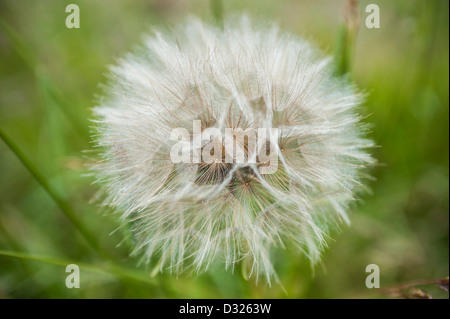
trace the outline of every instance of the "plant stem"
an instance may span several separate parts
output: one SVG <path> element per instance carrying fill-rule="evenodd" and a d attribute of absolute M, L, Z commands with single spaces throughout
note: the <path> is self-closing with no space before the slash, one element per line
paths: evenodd
<path fill-rule="evenodd" d="M 219 26 L 223 27 L 223 4 L 222 0 L 211 0 L 211 7 L 212 13 L 216 22 Z"/>
<path fill-rule="evenodd" d="M 144 274 L 138 274 L 136 273 L 115 265 L 106 265 L 102 267 L 89 265 L 62 259 L 57 259 L 53 257 L 31 255 L 26 253 L 12 251 L 0 250 L 0 256 L 14 258 L 22 260 L 27 260 L 59 266 L 65 267 L 70 264 L 74 264 L 78 265 L 82 269 L 92 272 L 100 274 L 112 275 L 121 279 L 126 280 L 131 280 L 136 282 L 148 284 L 153 286 L 156 285 L 156 281 L 151 279 Z"/>
<path fill-rule="evenodd" d="M 26 168 L 34 178 L 54 201 L 79 232 L 85 240 L 100 256 L 104 258 L 106 257 L 104 253 L 100 248 L 96 240 L 80 221 L 79 221 L 71 207 L 66 200 L 62 199 L 55 189 L 49 184 L 47 180 L 15 143 L 12 139 L 7 136 L 0 127 L 0 137 Z"/>
<path fill-rule="evenodd" d="M 353 58 L 356 39 L 359 27 L 360 18 L 358 8 L 358 0 L 347 0 L 344 12 L 345 23 L 340 27 L 335 52 L 335 74 L 339 76 L 347 75 L 351 76 Z"/>

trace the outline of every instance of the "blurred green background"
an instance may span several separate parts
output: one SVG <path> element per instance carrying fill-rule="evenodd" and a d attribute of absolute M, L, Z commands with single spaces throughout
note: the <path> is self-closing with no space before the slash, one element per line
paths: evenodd
<path fill-rule="evenodd" d="M 245 281 L 237 270 L 234 275 L 223 270 L 221 264 L 203 275 L 174 277 L 164 273 L 150 279 L 151 266 L 137 266 L 138 259 L 129 257 L 127 244 L 116 247 L 123 239 L 120 231 L 110 235 L 117 225 L 115 218 L 90 202 L 98 189 L 86 175 L 85 166 L 90 149 L 89 118 L 109 66 L 140 42 L 144 33 L 154 27 L 169 27 L 190 14 L 212 21 L 214 16 L 210 1 L 194 0 L 110 1 L 2 0 L 0 4 L 0 128 L 29 159 L 63 200 L 64 213 L 4 142 L 0 140 L 0 298 L 378 298 L 378 292 L 365 286 L 365 265 L 376 264 L 380 267 L 382 288 L 413 280 L 440 279 L 449 275 L 449 2 L 443 0 L 359 1 L 361 21 L 353 63 L 353 77 L 359 87 L 368 94 L 365 113 L 373 128 L 371 136 L 380 147 L 372 151 L 380 164 L 371 171 L 376 179 L 370 183 L 372 194 L 365 195 L 351 213 L 352 225 L 331 234 L 330 246 L 319 265 L 312 269 L 305 258 L 293 251 L 278 251 L 275 265 L 283 286 Z M 298 1 L 294 0 L 225 0 L 222 7 L 225 14 L 245 12 L 261 20 L 275 21 L 284 29 L 309 39 L 332 55 L 344 17 L 345 0 Z M 378 3 L 381 13 L 381 29 L 367 29 L 364 24 L 367 14 L 364 9 L 370 3 Z M 67 289 L 65 267 L 70 262 L 81 267 L 81 289 Z M 71 3 L 80 5 L 81 29 L 67 29 L 65 7 Z M 100 248 L 102 256 L 89 246 L 66 214 L 70 213 Z M 423 288 L 438 298 L 448 298 L 448 294 L 431 287 Z"/>

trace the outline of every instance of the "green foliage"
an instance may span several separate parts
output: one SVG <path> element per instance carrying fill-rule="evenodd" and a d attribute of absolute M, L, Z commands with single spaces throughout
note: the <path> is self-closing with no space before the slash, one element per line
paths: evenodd
<path fill-rule="evenodd" d="M 351 40 L 343 24 L 342 1 L 273 1 L 166 1 L 77 1 L 81 14 L 81 29 L 66 29 L 65 24 L 67 1 L 9 1 L 0 2 L 0 129 L 0 274 L 0 298 L 28 297 L 55 298 L 218 298 L 222 297 L 275 298 L 320 298 L 377 297 L 376 292 L 365 287 L 365 265 L 375 263 L 381 267 L 381 286 L 389 286 L 412 280 L 445 278 L 448 274 L 449 262 L 449 94 L 449 18 L 447 1 L 377 1 L 381 11 L 381 29 L 368 29 L 364 27 L 365 7 L 371 1 L 360 1 L 361 24 L 358 33 L 352 32 Z M 288 30 L 315 40 L 318 45 L 331 54 L 334 45 L 339 75 L 352 71 L 352 78 L 361 89 L 367 91 L 367 102 L 363 111 L 372 127 L 371 137 L 380 145 L 373 151 L 380 164 L 373 171 L 372 194 L 364 196 L 352 210 L 350 228 L 343 224 L 341 232 L 333 231 L 321 265 L 311 268 L 307 260 L 287 247 L 275 252 L 276 267 L 283 287 L 244 280 L 249 270 L 245 263 L 232 274 L 219 265 L 206 274 L 176 278 L 168 274 L 153 273 L 153 278 L 148 277 L 157 264 L 146 267 L 138 265 L 139 258 L 129 256 L 130 247 L 126 242 L 116 247 L 123 239 L 121 231 L 113 232 L 118 225 L 110 212 L 91 202 L 98 189 L 86 175 L 85 163 L 93 160 L 89 138 L 90 112 L 101 89 L 98 84 L 106 81 L 108 66 L 140 42 L 141 35 L 151 27 L 166 27 L 181 20 L 187 12 L 219 23 L 224 12 L 230 13 L 243 11 L 262 19 L 275 20 Z M 65 265 L 76 262 L 81 268 L 81 289 L 65 288 Z M 437 291 L 435 297 L 449 297 Z"/>

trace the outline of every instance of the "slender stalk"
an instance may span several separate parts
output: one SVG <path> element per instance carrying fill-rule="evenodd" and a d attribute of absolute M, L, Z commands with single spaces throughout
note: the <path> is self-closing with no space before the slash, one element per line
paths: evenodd
<path fill-rule="evenodd" d="M 94 266 L 77 262 L 45 256 L 41 256 L 33 255 L 21 252 L 2 250 L 0 250 L 0 256 L 7 257 L 15 258 L 21 260 L 28 260 L 48 264 L 65 267 L 70 264 L 77 264 L 80 268 L 90 272 L 101 274 L 110 275 L 117 277 L 123 280 L 130 280 L 135 282 L 144 283 L 152 286 L 156 285 L 156 281 L 151 279 L 145 274 L 137 274 L 136 272 L 132 272 L 124 268 L 114 265 Z"/>
<path fill-rule="evenodd" d="M 222 0 L 211 0 L 210 3 L 211 3 L 211 7 L 212 13 L 217 24 L 221 26 L 223 26 L 223 4 Z"/>
<path fill-rule="evenodd" d="M 338 38 L 335 49 L 335 74 L 339 76 L 347 75 L 351 76 L 353 58 L 355 47 L 356 39 L 359 27 L 360 19 L 358 8 L 358 0 L 347 0 L 344 12 L 344 17 L 345 21 L 339 30 Z"/>
<path fill-rule="evenodd" d="M 79 232 L 85 240 L 100 256 L 105 257 L 105 255 L 98 245 L 97 241 L 78 219 L 75 213 L 67 201 L 62 198 L 53 187 L 49 184 L 47 180 L 29 159 L 14 142 L 12 139 L 7 136 L 0 127 L 0 137 L 26 168 L 34 178 L 42 187 L 58 206 Z"/>

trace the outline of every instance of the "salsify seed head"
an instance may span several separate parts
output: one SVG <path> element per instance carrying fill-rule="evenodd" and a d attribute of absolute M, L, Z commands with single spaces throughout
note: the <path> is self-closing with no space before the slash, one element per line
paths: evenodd
<path fill-rule="evenodd" d="M 111 77 L 100 105 L 94 108 L 96 136 L 95 141 L 100 150 L 101 160 L 92 168 L 106 193 L 104 204 L 120 213 L 122 222 L 130 228 L 134 242 L 133 253 L 142 254 L 147 262 L 153 262 L 162 270 L 180 273 L 186 269 L 205 270 L 216 261 L 222 261 L 227 269 L 242 262 L 254 276 L 263 275 L 269 282 L 275 275 L 272 258 L 274 250 L 293 244 L 313 262 L 319 261 L 330 227 L 348 220 L 346 211 L 363 185 L 364 169 L 374 162 L 366 150 L 374 144 L 364 138 L 365 128 L 356 110 L 362 103 L 361 94 L 343 78 L 334 78 L 329 59 L 303 39 L 281 31 L 275 26 L 254 26 L 246 16 L 226 21 L 223 28 L 214 27 L 192 17 L 169 33 L 157 33 L 148 37 L 138 51 L 123 58 L 112 68 Z"/>

